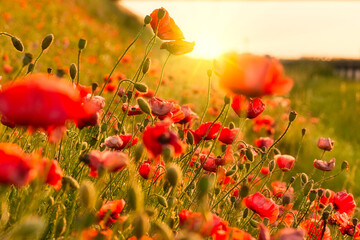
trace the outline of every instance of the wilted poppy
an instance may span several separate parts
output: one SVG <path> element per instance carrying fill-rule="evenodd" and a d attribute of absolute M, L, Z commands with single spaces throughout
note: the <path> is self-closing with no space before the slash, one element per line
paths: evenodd
<path fill-rule="evenodd" d="M 321 160 L 319 160 L 315 159 L 313 163 L 315 168 L 316 168 L 323 171 L 329 171 L 333 170 L 334 166 L 335 168 L 335 163 L 336 159 L 334 158 L 332 158 L 329 162 Z"/>
<path fill-rule="evenodd" d="M 243 95 L 234 95 L 233 98 L 231 106 L 232 108 L 239 117 L 245 117 L 251 119 L 255 118 L 261 114 L 265 109 L 265 105 L 261 100 L 260 98 L 256 98 L 254 99 L 248 98 Z"/>
<path fill-rule="evenodd" d="M 334 141 L 332 139 L 328 138 L 321 138 L 323 137 L 319 138 L 318 142 L 317 143 L 318 148 L 319 148 L 325 151 L 331 151 L 333 149 L 334 145 Z"/>
<path fill-rule="evenodd" d="M 274 58 L 267 56 L 259 56 L 247 53 L 243 54 L 232 53 L 228 53 L 223 55 L 215 61 L 215 72 L 220 76 L 220 84 L 224 89 L 233 94 L 241 94 L 250 97 L 259 97 L 267 95 L 274 95 L 272 94 L 282 95 L 288 93 L 291 89 L 293 85 L 292 79 L 284 77 L 283 68 L 280 62 Z"/>
<path fill-rule="evenodd" d="M 130 134 L 125 134 L 123 135 L 117 135 L 111 136 L 105 139 L 103 144 L 101 145 L 104 145 L 109 148 L 112 148 L 116 150 L 121 150 L 127 147 L 127 148 L 136 144 L 138 140 L 137 136 L 133 138 L 130 145 L 129 143 L 132 137 L 132 135 Z"/>
<path fill-rule="evenodd" d="M 346 213 L 350 216 L 354 213 L 356 206 L 353 195 L 351 193 L 349 194 L 345 191 L 347 190 L 344 190 L 340 192 L 335 193 L 333 201 L 334 209 L 340 213 L 346 212 L 344 213 Z"/>
<path fill-rule="evenodd" d="M 99 210 L 97 214 L 97 217 L 100 223 L 105 219 L 107 219 L 107 221 L 101 225 L 103 225 L 108 227 L 112 224 L 116 222 L 120 215 L 125 205 L 125 201 L 122 199 L 120 200 L 118 200 L 110 201 L 104 204 Z"/>
<path fill-rule="evenodd" d="M 179 27 L 175 24 L 174 20 L 169 16 L 169 14 L 166 9 L 162 8 L 161 9 L 161 10 L 166 12 L 163 18 L 159 20 L 158 17 L 158 13 L 159 9 L 155 9 L 150 15 L 152 19 L 150 23 L 151 26 L 155 34 L 157 31 L 157 35 L 160 39 L 165 40 L 173 40 L 184 39 L 184 36 L 182 32 Z"/>
<path fill-rule="evenodd" d="M 174 105 L 173 103 L 169 102 L 157 97 L 153 97 L 148 100 L 151 109 L 151 113 L 156 116 L 164 116 L 168 114 L 172 109 Z"/>
<path fill-rule="evenodd" d="M 244 202 L 247 208 L 251 209 L 253 211 L 258 214 L 262 219 L 267 218 L 269 219 L 270 223 L 272 223 L 276 221 L 279 214 L 279 206 L 271 199 L 267 198 L 263 195 L 261 193 L 257 192 L 257 193 L 248 196 L 244 198 Z"/>
<path fill-rule="evenodd" d="M 290 171 L 294 164 L 295 160 L 295 158 L 289 155 L 275 155 L 274 158 L 279 168 L 283 171 Z"/>
<path fill-rule="evenodd" d="M 174 55 L 182 55 L 190 52 L 193 51 L 195 44 L 195 42 L 189 42 L 181 40 L 175 40 L 177 41 L 164 42 L 160 47 L 160 49 L 164 49 L 168 51 L 170 53 Z"/>
<path fill-rule="evenodd" d="M 158 122 L 155 126 L 149 127 L 146 128 L 143 135 L 143 142 L 145 146 L 149 152 L 154 157 L 156 157 L 160 155 L 166 147 L 172 147 L 174 151 L 175 154 L 180 154 L 182 151 L 182 146 L 180 141 L 176 133 L 168 129 L 168 123 L 161 122 L 163 123 Z"/>

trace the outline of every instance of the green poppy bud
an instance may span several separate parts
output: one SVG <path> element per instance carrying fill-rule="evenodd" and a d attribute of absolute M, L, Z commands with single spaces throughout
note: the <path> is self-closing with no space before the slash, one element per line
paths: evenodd
<path fill-rule="evenodd" d="M 52 34 L 50 34 L 46 36 L 43 40 L 41 45 L 42 49 L 43 50 L 47 50 L 45 49 L 49 48 L 52 43 L 54 39 L 54 35 Z"/>
<path fill-rule="evenodd" d="M 13 45 L 18 51 L 22 52 L 24 49 L 24 47 L 20 39 L 17 38 L 13 36 L 12 35 L 11 40 Z"/>

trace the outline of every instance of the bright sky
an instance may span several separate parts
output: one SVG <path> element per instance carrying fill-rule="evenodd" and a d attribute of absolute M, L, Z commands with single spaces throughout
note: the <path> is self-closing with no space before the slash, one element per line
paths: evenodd
<path fill-rule="evenodd" d="M 190 56 L 212 58 L 224 52 L 234 50 L 238 52 L 246 51 L 259 54 L 269 54 L 277 57 L 292 58 L 307 56 L 360 58 L 360 2 L 281 2 L 246 2 L 194 1 L 130 1 L 126 0 L 121 3 L 134 12 L 142 16 L 149 14 L 156 8 L 164 7 L 183 32 L 187 41 L 195 41 L 196 45 Z"/>

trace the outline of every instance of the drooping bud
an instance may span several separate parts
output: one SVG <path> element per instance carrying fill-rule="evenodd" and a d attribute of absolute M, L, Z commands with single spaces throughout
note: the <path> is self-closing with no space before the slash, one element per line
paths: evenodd
<path fill-rule="evenodd" d="M 24 57 L 22 61 L 23 65 L 23 67 L 26 66 L 31 63 L 33 59 L 33 55 L 30 53 L 25 53 Z"/>
<path fill-rule="evenodd" d="M 81 50 L 85 49 L 87 44 L 87 41 L 84 39 L 80 39 L 78 43 L 78 48 Z"/>
<path fill-rule="evenodd" d="M 69 186 L 70 188 L 74 190 L 78 190 L 80 187 L 79 182 L 78 184 L 77 180 L 70 176 L 63 176 L 62 181 L 63 186 Z"/>
<path fill-rule="evenodd" d="M 11 39 L 13 45 L 18 51 L 22 52 L 24 49 L 24 47 L 21 41 L 21 40 L 16 37 L 12 36 Z"/>
<path fill-rule="evenodd" d="M 142 93 L 144 93 L 148 92 L 148 88 L 146 84 L 142 83 L 135 83 L 134 85 L 135 89 Z"/>
<path fill-rule="evenodd" d="M 241 195 L 239 196 L 243 198 L 246 197 L 248 195 L 249 191 L 250 190 L 248 185 L 244 184 L 243 184 L 240 189 L 239 195 Z"/>
<path fill-rule="evenodd" d="M 147 101 L 144 99 L 140 97 L 138 98 L 137 99 L 137 104 L 138 104 L 140 109 L 145 113 L 147 114 L 151 114 L 151 109 Z"/>
<path fill-rule="evenodd" d="M 75 64 L 73 62 L 70 66 L 70 69 L 69 70 L 71 79 L 74 80 L 77 74 L 77 68 Z"/>
<path fill-rule="evenodd" d="M 145 74 L 149 71 L 151 63 L 151 59 L 150 58 L 146 58 L 146 59 L 143 66 L 142 70 L 143 74 Z"/>
<path fill-rule="evenodd" d="M 309 193 L 311 189 L 312 191 L 313 184 L 313 180 L 311 180 L 307 182 L 304 187 L 303 191 L 305 196 L 307 196 Z"/>
<path fill-rule="evenodd" d="M 80 187 L 79 197 L 81 205 L 86 208 L 89 209 L 93 208 L 95 204 L 96 200 L 96 191 L 94 186 L 92 182 L 87 180 L 85 181 L 83 181 Z"/>
<path fill-rule="evenodd" d="M 166 198 L 160 195 L 157 195 L 157 199 L 160 205 L 161 205 L 166 208 L 168 207 L 168 204 Z"/>
<path fill-rule="evenodd" d="M 254 160 L 254 156 L 251 148 L 246 148 L 246 150 L 245 154 L 247 159 L 252 162 Z"/>
<path fill-rule="evenodd" d="M 43 50 L 47 50 L 45 49 L 49 48 L 52 43 L 54 39 L 54 35 L 52 34 L 50 34 L 46 36 L 43 40 L 41 45 L 42 49 Z"/>
<path fill-rule="evenodd" d="M 186 136 L 187 134 L 187 142 L 191 145 L 193 145 L 194 141 L 194 137 L 192 133 L 189 131 L 188 130 Z"/>
<path fill-rule="evenodd" d="M 289 115 L 289 121 L 292 122 L 296 119 L 297 113 L 295 111 L 291 111 Z"/>
<path fill-rule="evenodd" d="M 306 173 L 302 173 L 300 178 L 302 183 L 302 184 L 306 184 L 308 181 L 308 177 Z"/>
<path fill-rule="evenodd" d="M 290 185 L 291 184 L 295 181 L 296 178 L 295 177 L 291 177 L 289 181 Z"/>
<path fill-rule="evenodd" d="M 344 170 L 349 171 L 349 165 L 347 161 L 343 161 L 341 166 L 341 170 Z"/>

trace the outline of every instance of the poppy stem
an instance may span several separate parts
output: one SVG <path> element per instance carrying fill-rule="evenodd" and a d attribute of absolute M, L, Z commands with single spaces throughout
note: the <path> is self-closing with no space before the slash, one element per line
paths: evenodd
<path fill-rule="evenodd" d="M 80 58 L 82 49 L 80 49 L 78 50 L 77 63 L 77 81 L 76 85 L 79 85 L 80 75 Z"/>
<path fill-rule="evenodd" d="M 154 96 L 155 98 L 158 91 L 162 81 L 164 70 L 167 63 L 171 55 L 171 53 L 169 53 L 163 65 L 161 73 L 160 78 L 158 85 L 154 94 Z"/>
<path fill-rule="evenodd" d="M 32 74 L 35 68 L 37 62 L 42 55 L 44 51 L 45 50 L 41 50 L 41 51 L 37 58 L 35 59 L 32 70 L 31 70 L 30 74 Z"/>

